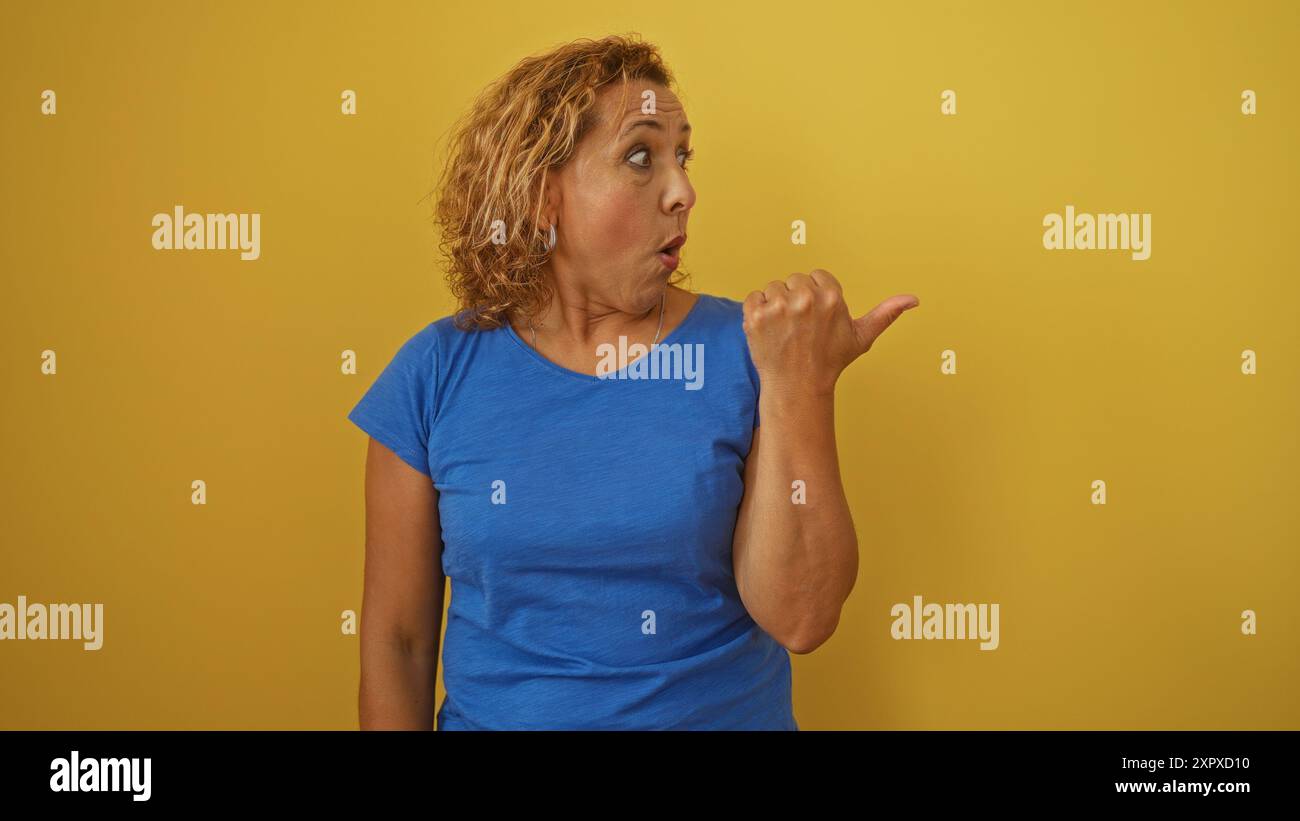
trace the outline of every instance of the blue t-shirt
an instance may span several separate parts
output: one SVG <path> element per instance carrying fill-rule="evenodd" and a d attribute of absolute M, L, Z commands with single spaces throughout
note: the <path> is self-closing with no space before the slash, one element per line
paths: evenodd
<path fill-rule="evenodd" d="M 758 380 L 743 332 L 741 302 L 701 293 L 683 321 L 649 354 L 607 352 L 605 378 L 569 370 L 540 355 L 509 326 L 485 331 L 460 331 L 448 316 L 429 324 L 405 342 L 347 418 L 435 482 L 443 541 L 442 566 L 452 585 L 441 657 L 446 695 L 437 713 L 438 729 L 795 729 L 789 652 L 751 619 L 739 596 L 733 574 L 732 541 L 757 414 Z"/>

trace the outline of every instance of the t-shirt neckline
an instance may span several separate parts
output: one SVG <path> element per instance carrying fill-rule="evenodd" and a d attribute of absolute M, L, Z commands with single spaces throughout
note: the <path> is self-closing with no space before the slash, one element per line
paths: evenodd
<path fill-rule="evenodd" d="M 603 377 L 579 372 L 560 365 L 539 353 L 519 336 L 510 322 L 505 322 L 504 327 L 510 339 L 534 360 L 556 372 L 588 382 L 603 382 L 616 379 L 613 373 Z M 696 297 L 691 307 L 678 325 L 662 340 L 655 344 L 660 346 L 669 344 L 694 318 L 706 295 L 700 292 Z M 614 373 L 620 373 L 636 361 L 632 362 Z"/>

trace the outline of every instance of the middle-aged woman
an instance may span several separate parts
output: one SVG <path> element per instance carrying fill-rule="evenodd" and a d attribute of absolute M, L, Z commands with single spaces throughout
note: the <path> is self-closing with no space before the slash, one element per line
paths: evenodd
<path fill-rule="evenodd" d="M 689 292 L 673 284 L 696 195 L 687 173 L 692 129 L 656 48 L 632 36 L 576 41 L 522 61 L 481 95 L 454 133 L 436 208 L 458 313 L 431 322 L 404 343 L 348 417 L 371 436 L 366 465 L 366 532 L 359 707 L 362 728 L 431 728 L 441 640 L 446 697 L 436 712 L 437 729 L 796 729 L 788 652 L 811 653 L 833 633 L 858 570 L 857 539 L 838 471 L 832 396 L 838 375 L 917 298 L 894 296 L 853 320 L 835 278 L 821 269 L 772 281 L 743 301 Z M 442 641 L 444 579 L 453 590 Z"/>

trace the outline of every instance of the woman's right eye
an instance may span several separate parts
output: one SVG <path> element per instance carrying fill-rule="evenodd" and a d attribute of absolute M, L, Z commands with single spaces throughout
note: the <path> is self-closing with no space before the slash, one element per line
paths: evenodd
<path fill-rule="evenodd" d="M 630 160 L 639 154 L 648 154 L 647 149 L 641 148 L 632 153 L 628 158 Z M 641 163 L 637 162 L 633 164 L 635 164 L 643 168 L 648 167 Z"/>

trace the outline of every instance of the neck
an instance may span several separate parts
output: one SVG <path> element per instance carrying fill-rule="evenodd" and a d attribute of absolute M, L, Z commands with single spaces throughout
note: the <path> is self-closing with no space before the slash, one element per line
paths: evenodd
<path fill-rule="evenodd" d="M 589 294 L 573 293 L 567 294 L 561 289 L 554 290 L 548 308 L 534 318 L 523 320 L 524 338 L 531 340 L 535 330 L 539 342 L 545 340 L 551 344 L 559 343 L 590 350 L 605 342 L 614 342 L 620 335 L 632 339 L 643 336 L 648 344 L 657 333 L 661 333 L 663 317 L 666 313 L 667 287 L 661 294 L 643 311 L 629 312 L 610 305 Z"/>

